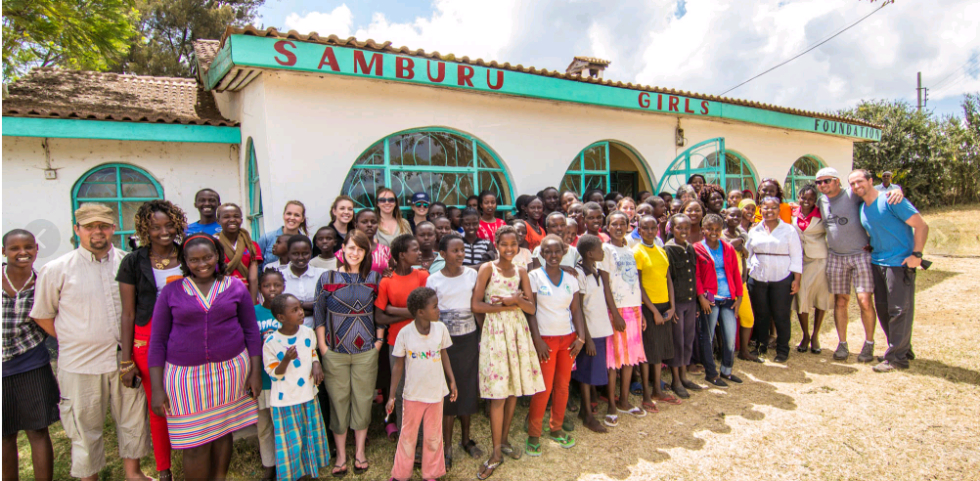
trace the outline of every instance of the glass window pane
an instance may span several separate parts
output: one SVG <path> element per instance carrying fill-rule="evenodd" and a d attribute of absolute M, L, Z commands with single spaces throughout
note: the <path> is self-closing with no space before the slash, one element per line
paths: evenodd
<path fill-rule="evenodd" d="M 390 141 L 391 165 L 412 166 L 469 167 L 472 163 L 473 154 L 471 140 L 446 132 L 417 132 L 394 137 Z"/>
<path fill-rule="evenodd" d="M 112 198 L 117 197 L 117 187 L 115 183 L 90 183 L 87 181 L 80 186 L 76 197 L 80 199 L 95 198 Z"/>
<path fill-rule="evenodd" d="M 575 192 L 579 197 L 583 194 L 580 190 L 580 176 L 577 174 L 566 174 L 563 178 L 560 185 L 559 190 L 561 192 L 566 191 L 566 190 Z"/>
<path fill-rule="evenodd" d="M 148 177 L 141 173 L 133 169 L 129 168 L 121 167 L 120 169 L 121 183 L 152 183 Z"/>
<path fill-rule="evenodd" d="M 143 202 L 131 202 L 120 202 L 122 213 L 122 224 L 119 228 L 119 230 L 130 231 L 135 231 L 135 215 Z"/>
<path fill-rule="evenodd" d="M 384 186 L 384 171 L 380 169 L 352 169 L 348 175 L 343 187 L 342 192 L 354 199 L 355 204 L 355 208 L 374 208 L 374 195 L 378 187 Z"/>
<path fill-rule="evenodd" d="M 607 170 L 606 153 L 606 148 L 605 144 L 600 144 L 589 148 L 583 153 L 583 169 L 585 170 L 602 171 Z"/>
<path fill-rule="evenodd" d="M 145 183 L 122 184 L 123 198 L 147 198 L 158 197 L 158 193 L 156 187 L 152 184 Z"/>
<path fill-rule="evenodd" d="M 359 157 L 355 163 L 355 165 L 384 165 L 384 141 L 381 142 L 378 142 L 373 145 Z"/>
<path fill-rule="evenodd" d="M 498 207 L 504 205 L 513 205 L 513 199 L 510 198 L 510 190 L 507 186 L 506 178 L 504 174 L 500 172 L 481 171 L 478 176 L 479 182 L 479 191 L 489 190 L 497 196 Z M 465 204 L 465 196 L 463 200 Z"/>
<path fill-rule="evenodd" d="M 491 153 L 478 145 L 477 150 L 478 168 L 490 168 L 497 169 L 501 168 Z"/>
<path fill-rule="evenodd" d="M 606 192 L 606 176 L 602 175 L 585 175 L 583 188 L 584 192 L 587 192 L 594 189 L 600 189 Z"/>
<path fill-rule="evenodd" d="M 101 182 L 116 183 L 116 167 L 106 167 L 90 174 L 85 180 L 88 182 Z"/>

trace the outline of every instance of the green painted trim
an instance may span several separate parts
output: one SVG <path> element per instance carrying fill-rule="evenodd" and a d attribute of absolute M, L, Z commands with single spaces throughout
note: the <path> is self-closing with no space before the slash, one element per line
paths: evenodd
<path fill-rule="evenodd" d="M 784 194 L 789 199 L 796 200 L 798 196 L 797 181 L 808 181 L 811 183 L 816 180 L 816 176 L 798 175 L 793 174 L 797 165 L 802 161 L 809 161 L 815 164 L 817 171 L 827 166 L 824 162 L 816 156 L 807 154 L 798 158 L 790 168 L 783 183 Z"/>
<path fill-rule="evenodd" d="M 171 124 L 75 119 L 57 119 L 3 116 L 2 135 L 6 137 L 28 137 L 111 140 L 169 142 L 241 144 L 240 127 L 199 125 Z"/>
<path fill-rule="evenodd" d="M 262 203 L 262 197 L 260 179 L 253 139 L 250 136 L 247 140 L 247 155 L 248 164 L 247 168 L 248 196 L 249 201 L 247 218 L 249 222 L 250 232 L 256 240 L 264 234 L 264 226 L 262 221 L 264 216 L 264 209 Z"/>
<path fill-rule="evenodd" d="M 157 179 L 147 171 L 135 165 L 120 163 L 108 163 L 99 165 L 87 171 L 74 182 L 71 192 L 72 206 L 71 214 L 73 227 L 76 222 L 74 213 L 82 203 L 92 202 L 101 203 L 114 203 L 118 219 L 117 228 L 122 229 L 124 223 L 121 206 L 121 202 L 144 202 L 152 200 L 164 199 L 164 189 Z M 78 198 L 78 192 L 81 186 L 86 183 L 85 180 L 94 173 L 107 168 L 115 168 L 116 182 L 92 182 L 96 184 L 108 185 L 115 184 L 117 196 L 100 198 Z M 121 167 L 132 170 L 145 176 L 158 192 L 158 197 L 140 197 L 136 198 L 122 197 L 122 186 L 126 184 L 141 184 L 133 182 L 122 182 L 120 172 Z M 120 245 L 123 250 L 127 250 L 126 237 L 136 232 L 133 230 L 116 230 L 112 237 L 120 237 Z M 73 234 L 72 238 L 75 246 L 79 245 L 77 235 Z"/>
<path fill-rule="evenodd" d="M 679 116 L 724 119 L 786 129 L 818 133 L 860 140 L 880 141 L 881 131 L 874 128 L 728 103 L 571 80 L 481 66 L 300 41 L 232 34 L 221 51 L 230 50 L 233 66 L 286 70 L 382 79 L 391 81 L 593 105 Z M 227 72 L 221 73 L 223 65 L 209 71 L 209 87 L 216 85 Z"/>
<path fill-rule="evenodd" d="M 232 61 L 231 42 L 227 42 L 219 51 L 215 56 L 209 67 L 206 77 L 203 82 L 206 90 L 212 90 L 221 80 L 234 66 Z"/>

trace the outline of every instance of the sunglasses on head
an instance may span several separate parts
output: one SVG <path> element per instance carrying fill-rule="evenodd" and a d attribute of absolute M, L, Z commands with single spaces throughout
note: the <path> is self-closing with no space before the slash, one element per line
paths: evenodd
<path fill-rule="evenodd" d="M 828 184 L 832 182 L 835 179 L 829 178 L 831 179 L 827 179 L 815 180 L 815 184 L 818 185 Z"/>
<path fill-rule="evenodd" d="M 397 202 L 396 198 L 392 197 L 382 197 L 377 199 L 378 204 L 389 203 L 395 203 Z"/>
<path fill-rule="evenodd" d="M 416 202 L 414 205 L 419 208 L 425 208 L 429 207 L 429 203 L 427 202 Z"/>

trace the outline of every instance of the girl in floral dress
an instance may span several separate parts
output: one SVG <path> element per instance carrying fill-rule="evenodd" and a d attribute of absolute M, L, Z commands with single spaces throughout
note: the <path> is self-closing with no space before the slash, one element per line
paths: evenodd
<path fill-rule="evenodd" d="M 479 384 L 481 397 L 490 400 L 491 434 L 494 448 L 490 457 L 483 465 L 477 475 L 478 479 L 487 479 L 501 463 L 505 454 L 517 460 L 524 452 L 509 445 L 508 436 L 518 396 L 528 396 L 545 390 L 544 380 L 525 315 L 535 312 L 529 277 L 525 268 L 514 265 L 513 260 L 519 251 L 518 234 L 512 226 L 503 226 L 495 232 L 495 243 L 499 256 L 498 260 L 485 263 L 480 267 L 472 302 L 473 313 L 486 313 L 480 345 L 480 375 Z"/>

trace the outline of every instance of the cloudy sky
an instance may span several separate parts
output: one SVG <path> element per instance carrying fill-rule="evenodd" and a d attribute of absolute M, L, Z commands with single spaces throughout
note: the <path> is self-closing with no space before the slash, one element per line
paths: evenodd
<path fill-rule="evenodd" d="M 596 56 L 613 61 L 605 73 L 605 78 L 719 95 L 739 83 L 803 51 L 878 9 L 882 3 L 865 0 L 659 0 L 610 2 L 606 0 L 497 0 L 491 1 L 455 0 L 268 0 L 260 12 L 262 26 L 391 42 L 395 45 L 563 71 L 574 55 Z M 727 94 L 729 96 L 818 111 L 849 107 L 866 98 L 904 99 L 915 105 L 916 72 L 922 71 L 924 85 L 931 88 L 928 106 L 939 113 L 962 115 L 959 105 L 963 92 L 980 92 L 980 2 L 973 0 L 897 0 L 813 51 Z"/>

